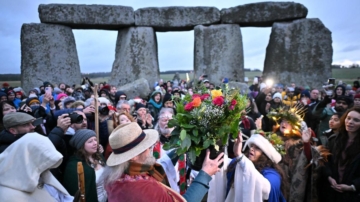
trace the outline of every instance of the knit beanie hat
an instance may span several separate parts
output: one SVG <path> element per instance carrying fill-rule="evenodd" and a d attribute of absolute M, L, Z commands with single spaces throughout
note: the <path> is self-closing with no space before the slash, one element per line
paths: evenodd
<path fill-rule="evenodd" d="M 34 103 L 39 103 L 40 105 L 40 102 L 38 98 L 36 97 L 31 97 L 33 98 L 28 98 L 26 101 L 26 105 L 29 106 Z"/>
<path fill-rule="evenodd" d="M 309 91 L 305 90 L 301 92 L 301 99 L 302 97 L 306 97 L 310 98 L 310 94 Z"/>
<path fill-rule="evenodd" d="M 282 100 L 282 96 L 281 93 L 278 92 L 273 95 L 273 99 L 278 98 L 281 100 Z"/>
<path fill-rule="evenodd" d="M 136 103 L 135 110 L 136 111 L 140 109 L 141 108 L 146 108 L 146 106 L 140 103 Z"/>
<path fill-rule="evenodd" d="M 64 97 L 68 97 L 68 95 L 64 93 L 61 93 L 57 95 L 57 100 L 60 100 Z"/>
<path fill-rule="evenodd" d="M 166 93 L 163 99 L 163 104 L 164 104 L 168 101 L 172 101 L 172 94 Z"/>
<path fill-rule="evenodd" d="M 88 139 L 92 137 L 96 137 L 96 133 L 92 130 L 86 129 L 80 129 L 78 130 L 77 130 L 71 139 L 70 138 L 69 144 L 73 147 L 77 149 L 80 149 L 85 143 Z"/>
<path fill-rule="evenodd" d="M 67 104 L 71 102 L 75 102 L 76 101 L 74 97 L 70 96 L 68 97 L 67 97 L 62 101 L 63 105 L 63 109 L 65 109 Z"/>
<path fill-rule="evenodd" d="M 63 93 L 62 92 L 62 90 L 60 88 L 56 87 L 54 89 L 54 93 L 57 94 Z"/>

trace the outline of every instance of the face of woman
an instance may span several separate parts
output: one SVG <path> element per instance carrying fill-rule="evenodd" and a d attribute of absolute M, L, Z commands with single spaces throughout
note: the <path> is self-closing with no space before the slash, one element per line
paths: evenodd
<path fill-rule="evenodd" d="M 97 152 L 98 145 L 96 137 L 92 137 L 90 138 L 85 142 L 84 147 L 85 151 L 90 155 L 91 155 Z"/>
<path fill-rule="evenodd" d="M 272 96 L 271 93 L 268 93 L 265 98 L 266 101 L 271 101 L 272 100 Z"/>
<path fill-rule="evenodd" d="M 345 126 L 346 130 L 350 133 L 355 133 L 359 131 L 360 127 L 360 113 L 359 113 L 355 111 L 352 111 L 348 113 L 345 120 Z"/>
<path fill-rule="evenodd" d="M 287 133 L 289 133 L 292 129 L 292 127 L 290 123 L 286 120 L 282 120 L 281 124 L 280 125 L 280 131 L 282 134 Z"/>
<path fill-rule="evenodd" d="M 262 151 L 257 145 L 253 144 L 250 147 L 249 153 L 249 157 L 248 157 L 252 162 L 256 162 L 258 160 L 262 153 Z"/>
<path fill-rule="evenodd" d="M 281 101 L 281 99 L 277 97 L 275 97 L 274 100 L 275 103 L 280 103 Z"/>
<path fill-rule="evenodd" d="M 154 100 L 155 102 L 159 102 L 161 98 L 161 95 L 159 93 L 154 96 Z"/>
<path fill-rule="evenodd" d="M 145 108 L 141 108 L 137 110 L 138 115 L 141 116 L 146 114 L 146 109 Z"/>
<path fill-rule="evenodd" d="M 329 128 L 335 130 L 339 129 L 340 125 L 340 117 L 339 119 L 338 115 L 334 115 L 330 118 L 329 123 Z"/>
<path fill-rule="evenodd" d="M 12 106 L 8 104 L 4 104 L 3 107 L 2 111 L 3 109 L 3 114 L 5 117 L 5 115 L 13 112 L 17 112 L 16 111 L 15 107 Z"/>
<path fill-rule="evenodd" d="M 126 115 L 122 114 L 121 116 L 120 114 L 119 121 L 120 126 L 121 125 L 126 123 L 130 123 L 131 122 Z"/>
<path fill-rule="evenodd" d="M 339 86 L 336 90 L 336 94 L 338 95 L 342 95 L 343 91 L 344 90 L 340 87 Z"/>

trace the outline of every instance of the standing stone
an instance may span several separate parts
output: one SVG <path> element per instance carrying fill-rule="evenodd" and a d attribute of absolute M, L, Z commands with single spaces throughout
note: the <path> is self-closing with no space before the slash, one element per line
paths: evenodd
<path fill-rule="evenodd" d="M 62 82 L 70 85 L 80 83 L 81 75 L 79 63 L 74 36 L 71 28 L 64 26 L 58 25 L 31 23 L 32 24 L 23 24 L 21 30 L 21 85 L 27 93 L 32 88 L 41 86 L 45 80 L 55 84 Z"/>
<path fill-rule="evenodd" d="M 157 53 L 157 44 L 156 35 L 153 28 L 147 27 L 130 27 L 119 31 L 117 40 L 115 60 L 113 64 L 111 75 L 109 82 L 111 85 L 120 86 L 130 83 L 140 78 L 145 78 L 149 82 L 149 86 L 153 86 L 154 83 L 159 80 L 160 72 L 159 74 L 159 69 Z"/>
<path fill-rule="evenodd" d="M 216 24 L 220 22 L 220 11 L 215 7 L 175 7 L 156 7 L 142 8 L 135 11 L 135 26 L 144 26 L 153 27 L 157 31 L 186 31 L 191 30 L 197 25 L 205 25 Z"/>
<path fill-rule="evenodd" d="M 195 27 L 194 31 L 195 35 L 195 43 L 194 70 L 197 78 L 203 74 L 207 74 L 210 81 L 215 84 L 221 83 L 221 79 L 225 77 L 229 78 L 230 81 L 243 81 L 244 77 L 244 61 L 243 52 L 242 37 L 239 25 L 218 25 L 204 26 L 200 25 Z"/>
<path fill-rule="evenodd" d="M 274 22 L 278 22 L 291 21 L 297 19 L 306 18 L 308 10 L 305 6 L 299 3 L 289 2 L 261 2 L 259 3 L 254 3 L 242 5 L 239 6 L 221 10 L 221 23 L 226 24 L 238 24 L 242 27 L 248 26 L 261 27 L 271 27 Z"/>
<path fill-rule="evenodd" d="M 299 86 L 309 85 L 311 87 L 321 88 L 323 82 L 326 82 L 328 78 L 330 78 L 332 74 L 331 66 L 333 53 L 331 31 L 322 24 L 321 20 L 317 19 L 305 19 L 297 20 L 291 23 L 274 23 L 271 34 L 269 43 L 266 50 L 266 54 L 264 70 L 263 74 L 265 77 L 272 78 L 279 82 L 286 84 L 290 84 L 290 82 L 294 82 Z"/>
<path fill-rule="evenodd" d="M 49 23 L 60 24 L 64 25 L 69 26 L 74 29 L 98 29 L 117 30 L 123 27 L 128 27 L 134 25 L 135 21 L 134 16 L 134 11 L 132 7 L 125 6 L 109 5 L 93 5 L 59 4 L 40 4 L 38 10 L 40 19 L 42 23 Z"/>

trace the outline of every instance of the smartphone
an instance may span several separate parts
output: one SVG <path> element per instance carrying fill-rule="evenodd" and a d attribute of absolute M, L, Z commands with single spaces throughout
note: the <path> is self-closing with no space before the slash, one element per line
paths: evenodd
<path fill-rule="evenodd" d="M 51 95 L 52 95 L 52 88 L 50 87 L 46 87 L 45 89 L 45 93 Z"/>
<path fill-rule="evenodd" d="M 205 74 L 201 77 L 206 78 L 209 76 Z"/>
<path fill-rule="evenodd" d="M 329 87 L 329 89 L 334 89 L 335 87 L 335 78 L 329 78 L 328 80 L 328 84 L 333 86 Z"/>

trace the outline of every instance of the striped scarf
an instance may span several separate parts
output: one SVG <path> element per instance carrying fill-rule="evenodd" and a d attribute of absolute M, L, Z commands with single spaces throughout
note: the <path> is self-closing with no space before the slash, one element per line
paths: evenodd
<path fill-rule="evenodd" d="M 158 181 L 168 186 L 170 186 L 166 176 L 166 174 L 164 170 L 160 164 L 148 165 L 138 163 L 134 162 L 130 162 L 129 167 L 125 170 L 124 174 L 127 174 L 131 176 L 140 175 L 147 175 L 151 176 L 157 180 Z"/>
<path fill-rule="evenodd" d="M 179 181 L 180 194 L 183 195 L 185 192 L 187 187 L 186 178 L 186 159 L 184 154 L 183 154 L 179 156 L 178 163 L 178 170 L 180 178 Z M 161 142 L 157 142 L 153 150 L 153 155 L 156 159 L 160 159 L 161 157 Z"/>

